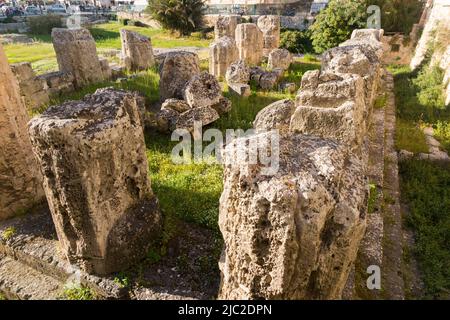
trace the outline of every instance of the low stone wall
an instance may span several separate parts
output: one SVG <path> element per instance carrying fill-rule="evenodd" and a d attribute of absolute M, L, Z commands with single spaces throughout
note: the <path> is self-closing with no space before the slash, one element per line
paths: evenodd
<path fill-rule="evenodd" d="M 263 109 L 258 115 L 254 124 L 257 134 L 235 140 L 225 148 L 224 190 L 220 201 L 219 224 L 225 244 L 220 266 L 222 273 L 222 281 L 219 298 L 224 299 L 337 299 L 341 296 L 366 228 L 368 192 L 367 168 L 368 164 L 367 150 L 368 126 L 374 100 L 381 74 L 382 32 L 375 30 L 358 30 L 352 34 L 352 39 L 324 54 L 321 71 L 309 71 L 303 76 L 302 85 L 294 106 L 287 101 L 280 101 Z M 244 161 L 228 161 L 238 154 L 248 156 L 256 144 L 264 154 L 279 153 L 278 170 L 269 174 L 262 163 L 249 164 Z M 273 150 L 273 133 L 264 130 L 278 129 L 279 148 Z"/>
<path fill-rule="evenodd" d="M 0 33 L 25 33 L 28 31 L 28 27 L 26 23 L 24 22 L 18 22 L 14 23 L 0 23 Z"/>

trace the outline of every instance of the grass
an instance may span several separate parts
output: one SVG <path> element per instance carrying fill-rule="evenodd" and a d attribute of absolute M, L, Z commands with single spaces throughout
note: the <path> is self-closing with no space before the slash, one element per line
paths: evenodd
<path fill-rule="evenodd" d="M 436 130 L 436 136 L 447 148 L 450 144 L 448 129 L 450 125 L 450 108 L 443 105 L 443 97 L 442 72 L 433 67 L 425 66 L 418 72 L 413 72 L 406 66 L 393 65 L 389 69 L 394 75 L 395 83 L 394 87 L 397 109 L 396 149 L 404 149 L 415 153 L 422 152 L 428 152 L 428 147 L 425 142 L 425 137 L 421 129 L 422 125 L 428 125 L 433 126 Z"/>
<path fill-rule="evenodd" d="M 420 265 L 426 290 L 426 297 L 436 299 L 450 299 L 450 293 L 450 179 L 450 164 L 438 164 L 425 161 L 409 160 L 400 163 L 401 185 L 401 192 L 403 199 L 409 203 L 410 213 L 407 220 L 408 225 L 416 231 L 416 245 L 414 250 Z"/>
<path fill-rule="evenodd" d="M 0 294 L 0 301 L 4 301 L 7 300 L 5 296 L 1 293 Z"/>
<path fill-rule="evenodd" d="M 90 30 L 96 42 L 99 54 L 107 50 L 116 49 L 121 49 L 121 43 L 119 30 L 123 28 L 137 32 L 150 37 L 154 48 L 172 48 L 185 46 L 194 47 L 208 47 L 210 40 L 203 39 L 199 39 L 192 37 L 178 37 L 168 31 L 161 29 L 156 29 L 144 27 L 124 26 L 116 22 L 94 25 Z M 9 63 L 30 62 L 37 73 L 40 74 L 52 71 L 56 71 L 58 67 L 50 35 L 28 35 L 36 41 L 33 45 L 21 44 L 14 44 L 4 45 L 4 49 L 8 59 Z"/>
<path fill-rule="evenodd" d="M 64 290 L 62 296 L 63 299 L 68 300 L 96 300 L 96 296 L 95 295 L 91 289 L 82 285 L 68 285 Z"/>

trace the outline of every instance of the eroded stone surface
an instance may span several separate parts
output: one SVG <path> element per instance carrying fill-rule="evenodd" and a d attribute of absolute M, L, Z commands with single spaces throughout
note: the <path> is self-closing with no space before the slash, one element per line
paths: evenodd
<path fill-rule="evenodd" d="M 220 15 L 217 19 L 215 23 L 215 29 L 214 27 L 215 34 L 215 38 L 216 40 L 222 37 L 226 36 L 234 39 L 235 35 L 235 30 L 237 25 L 240 20 L 240 16 L 236 15 Z"/>
<path fill-rule="evenodd" d="M 264 43 L 263 34 L 256 24 L 250 23 L 244 23 L 237 25 L 235 33 L 235 39 L 236 43 L 239 53 L 239 58 L 245 62 L 250 65 L 260 65 L 263 55 L 263 49 Z"/>
<path fill-rule="evenodd" d="M 44 186 L 62 250 L 70 261 L 77 264 L 88 273 L 105 274 L 124 269 L 145 256 L 151 240 L 159 235 L 161 220 L 157 198 L 153 195 L 148 177 L 148 168 L 140 113 L 136 96 L 125 91 L 107 88 L 98 90 L 95 94 L 86 96 L 83 100 L 67 102 L 58 106 L 51 107 L 40 116 L 30 121 L 29 128 L 34 151 L 42 168 L 44 176 Z"/>
<path fill-rule="evenodd" d="M 194 76 L 200 74 L 199 59 L 197 54 L 184 51 L 179 51 L 175 52 L 171 52 L 166 55 L 162 64 L 160 67 L 160 98 L 162 101 L 171 98 L 183 99 L 183 93 L 187 82 Z"/>
<path fill-rule="evenodd" d="M 228 68 L 226 74 L 226 80 L 228 84 L 233 83 L 241 83 L 245 84 L 249 82 L 250 80 L 250 69 L 242 59 L 231 64 Z"/>
<path fill-rule="evenodd" d="M 310 136 L 290 135 L 280 140 L 280 158 L 279 169 L 274 176 L 262 174 L 261 165 L 250 165 L 237 161 L 224 167 L 224 190 L 221 197 L 219 224 L 225 243 L 220 265 L 223 277 L 219 298 L 224 299 L 336 299 L 340 296 L 357 253 L 358 245 L 364 233 L 368 192 L 362 163 L 354 156 L 348 153 L 348 149 L 330 140 Z M 249 146 L 252 140 L 264 141 L 264 133 L 246 138 Z M 225 155 L 233 150 L 233 145 L 228 145 L 225 151 Z M 270 145 L 262 143 L 263 149 L 267 151 Z"/>
<path fill-rule="evenodd" d="M 121 58 L 124 65 L 127 69 L 134 71 L 147 69 L 153 66 L 155 63 L 151 41 L 151 39 L 138 33 L 125 29 L 121 29 L 120 34 L 122 43 L 122 47 Z"/>
<path fill-rule="evenodd" d="M 199 74 L 192 77 L 187 83 L 183 92 L 183 96 L 186 102 L 193 108 L 205 107 L 209 107 L 219 102 L 222 96 L 221 88 L 219 83 L 217 79 L 212 75 L 207 72 L 203 72 Z"/>
<path fill-rule="evenodd" d="M 28 114 L 20 95 L 19 87 L 9 66 L 2 47 L 0 44 L 0 220 L 2 220 L 22 213 L 44 197 L 41 178 L 38 168 L 33 155 L 27 128 Z"/>
<path fill-rule="evenodd" d="M 263 33 L 264 45 L 264 55 L 266 56 L 274 49 L 278 48 L 280 43 L 280 30 L 281 32 L 280 16 L 274 15 L 266 15 L 258 17 L 257 25 Z"/>
<path fill-rule="evenodd" d="M 52 39 L 60 71 L 73 74 L 74 80 L 75 87 L 82 87 L 95 82 L 100 82 L 106 79 L 99 58 L 97 54 L 95 40 L 87 29 L 68 29 L 54 28 L 52 31 Z"/>
<path fill-rule="evenodd" d="M 226 73 L 229 66 L 239 58 L 239 55 L 237 47 L 233 38 L 225 36 L 218 39 L 210 45 L 209 52 L 209 72 L 213 75 L 217 77 L 223 77 Z"/>
<path fill-rule="evenodd" d="M 284 99 L 273 103 L 261 110 L 257 115 L 254 122 L 254 128 L 257 130 L 269 130 L 276 129 L 284 131 L 288 130 L 289 128 L 291 117 L 295 110 L 295 102 L 289 99 Z"/>
<path fill-rule="evenodd" d="M 271 69 L 280 68 L 284 70 L 290 69 L 289 68 L 289 67 L 292 61 L 292 55 L 288 50 L 284 49 L 274 49 L 269 53 L 268 62 L 268 68 Z"/>
<path fill-rule="evenodd" d="M 306 72 L 302 80 L 302 90 L 300 90 L 296 98 L 296 110 L 292 118 L 290 127 L 292 132 L 315 135 L 327 138 L 336 139 L 355 147 L 362 144 L 365 134 L 365 115 L 364 86 L 363 79 L 357 75 L 348 75 L 339 76 L 332 74 L 321 74 L 319 70 Z"/>
<path fill-rule="evenodd" d="M 19 84 L 20 92 L 24 99 L 26 105 L 28 109 L 33 110 L 38 108 L 49 102 L 49 98 L 47 84 L 44 80 L 37 76 L 33 70 L 31 64 L 27 62 L 23 62 L 25 63 L 14 64 L 10 66 Z"/>

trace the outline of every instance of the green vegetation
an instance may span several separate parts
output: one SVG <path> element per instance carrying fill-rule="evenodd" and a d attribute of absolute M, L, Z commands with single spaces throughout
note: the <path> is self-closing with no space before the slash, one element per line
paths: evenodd
<path fill-rule="evenodd" d="M 74 284 L 67 286 L 64 290 L 62 295 L 62 299 L 71 300 L 95 300 L 96 298 L 95 293 L 89 288 L 85 286 L 81 285 L 75 285 Z"/>
<path fill-rule="evenodd" d="M 413 24 L 417 23 L 420 19 L 425 1 L 421 0 L 367 0 L 367 6 L 372 5 L 378 5 L 381 9 L 381 16 L 382 28 L 387 32 L 401 32 L 408 34 L 411 32 Z"/>
<path fill-rule="evenodd" d="M 280 40 L 280 48 L 284 48 L 288 50 L 293 53 L 309 53 L 314 52 L 312 44 L 311 36 L 311 32 L 309 30 L 303 31 L 286 29 L 281 31 Z"/>
<path fill-rule="evenodd" d="M 418 72 L 411 72 L 408 66 L 390 66 L 390 71 L 395 75 L 395 93 L 397 109 L 397 118 L 396 145 L 397 149 L 405 149 L 415 153 L 424 152 L 428 152 L 428 148 L 425 142 L 425 138 L 421 128 L 424 125 L 432 125 L 436 130 L 436 137 L 442 142 L 444 147 L 450 145 L 450 138 L 448 133 L 450 120 L 450 109 L 444 105 L 442 78 L 443 76 L 442 72 L 439 68 L 426 65 Z"/>
<path fill-rule="evenodd" d="M 36 16 L 28 17 L 27 22 L 28 20 L 28 25 L 30 29 L 30 33 L 34 35 L 50 35 L 53 28 L 59 28 L 63 27 L 62 21 L 62 17 L 59 15 L 55 15 L 49 14 L 51 15 L 40 16 Z"/>
<path fill-rule="evenodd" d="M 376 201 L 378 197 L 378 190 L 376 185 L 372 183 L 370 183 L 369 185 L 369 189 L 368 208 L 368 212 L 369 214 L 374 212 L 375 210 Z"/>
<path fill-rule="evenodd" d="M 409 203 L 410 213 L 405 221 L 416 231 L 416 244 L 414 252 L 418 258 L 423 275 L 427 298 L 450 299 L 450 236 L 450 165 L 431 163 L 426 161 L 411 160 L 400 163 L 401 185 L 401 195 Z"/>
<path fill-rule="evenodd" d="M 188 35 L 202 26 L 203 22 L 204 12 L 206 8 L 203 0 L 149 0 L 148 7 L 146 8 L 146 12 L 150 13 L 154 19 L 158 21 L 166 29 L 173 30 L 178 32 L 182 35 Z"/>
<path fill-rule="evenodd" d="M 119 272 L 119 274 L 115 277 L 113 281 L 121 287 L 124 288 L 129 286 L 130 285 L 130 281 L 128 276 L 127 274 L 123 272 Z"/>
<path fill-rule="evenodd" d="M 377 97 L 374 103 L 374 108 L 379 109 L 381 109 L 385 107 L 387 102 L 387 94 L 384 94 Z"/>
<path fill-rule="evenodd" d="M 0 292 L 0 301 L 4 301 L 7 300 L 5 296 Z"/>
<path fill-rule="evenodd" d="M 312 33 L 311 37 L 314 49 L 318 53 L 322 53 L 328 49 L 338 46 L 341 43 L 349 39 L 351 34 L 354 29 L 365 28 L 367 19 L 367 15 L 366 11 L 367 7 L 365 0 L 330 0 L 327 7 L 318 14 L 314 23 L 310 29 Z"/>
<path fill-rule="evenodd" d="M 12 226 L 7 228 L 2 232 L 2 239 L 5 240 L 5 241 L 10 239 L 17 231 L 15 227 Z"/>

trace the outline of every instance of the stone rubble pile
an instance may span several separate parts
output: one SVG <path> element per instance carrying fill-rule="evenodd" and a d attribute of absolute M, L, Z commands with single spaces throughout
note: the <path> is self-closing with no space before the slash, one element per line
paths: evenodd
<path fill-rule="evenodd" d="M 199 121 L 203 127 L 217 120 L 223 114 L 231 110 L 231 102 L 223 96 L 221 87 L 215 76 L 207 72 L 200 72 L 199 61 L 198 57 L 195 53 L 180 51 L 168 53 L 160 67 L 160 96 L 162 103 L 161 109 L 156 115 L 156 121 L 157 129 L 162 132 L 170 132 L 176 129 L 186 129 L 193 132 L 195 121 Z"/>
<path fill-rule="evenodd" d="M 368 192 L 366 147 L 367 141 L 367 128 L 374 95 L 380 80 L 381 66 L 377 50 L 382 33 L 372 37 L 373 31 L 357 31 L 359 43 L 332 49 L 324 55 L 322 69 L 305 73 L 296 101 L 282 100 L 268 106 L 257 115 L 254 124 L 257 134 L 236 139 L 225 147 L 224 159 L 233 159 L 237 148 L 245 155 L 257 143 L 260 152 L 279 156 L 275 172 L 268 174 L 262 162 L 249 164 L 244 161 L 226 161 L 224 172 L 224 189 L 220 202 L 219 225 L 225 242 L 220 264 L 222 280 L 219 299 L 340 299 L 365 231 L 366 223 Z M 278 129 L 279 144 L 277 149 L 273 147 L 273 135 L 265 130 Z"/>

